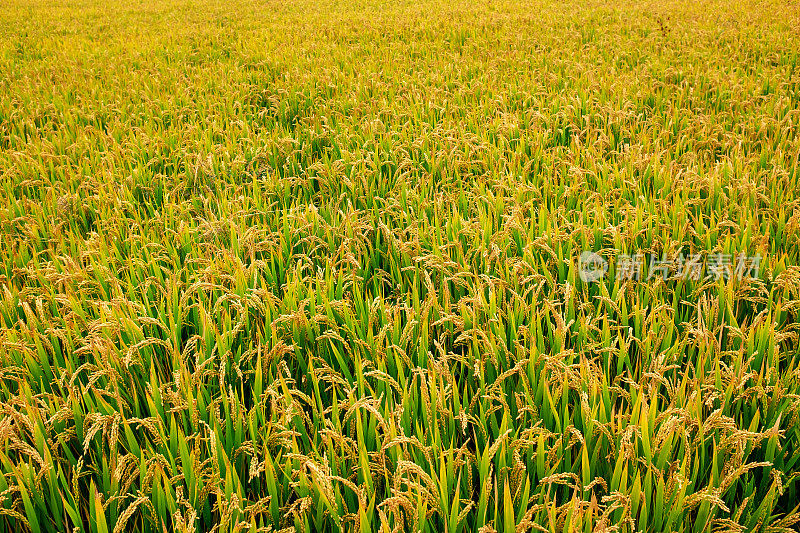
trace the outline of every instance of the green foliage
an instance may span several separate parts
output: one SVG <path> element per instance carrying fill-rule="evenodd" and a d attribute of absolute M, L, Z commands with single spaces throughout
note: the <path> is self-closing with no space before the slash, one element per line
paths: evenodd
<path fill-rule="evenodd" d="M 273 2 L 156 0 L 151 2 L 11 0 L 0 16 L 0 531 L 134 531 L 549 531 L 792 531 L 800 519 L 800 372 L 798 356 L 800 171 L 797 10 L 788 3 L 581 2 L 571 6 L 510 2 Z M 683 251 L 764 256 L 758 280 L 619 280 L 614 256 L 639 252 L 660 256 Z M 607 279 L 585 285 L 576 262 L 584 249 L 612 259 Z"/>

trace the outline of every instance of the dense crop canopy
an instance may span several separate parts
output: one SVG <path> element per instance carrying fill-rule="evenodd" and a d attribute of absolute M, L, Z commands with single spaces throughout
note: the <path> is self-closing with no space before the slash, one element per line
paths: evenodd
<path fill-rule="evenodd" d="M 791 531 L 800 521 L 800 331 L 800 166 L 800 12 L 794 2 L 640 1 L 514 2 L 506 0 L 434 1 L 3 0 L 0 20 L 0 531 L 135 531 L 508 531 Z M 651 258 L 697 254 L 703 255 L 704 276 L 650 276 Z M 751 276 L 706 277 L 711 257 L 762 257 Z M 582 279 L 581 252 L 596 252 L 602 276 L 591 283 Z M 624 280 L 621 257 L 645 257 L 641 279 Z"/>

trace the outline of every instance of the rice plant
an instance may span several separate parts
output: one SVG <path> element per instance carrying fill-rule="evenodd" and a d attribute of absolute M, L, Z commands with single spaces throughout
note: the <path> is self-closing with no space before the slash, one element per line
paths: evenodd
<path fill-rule="evenodd" d="M 790 2 L 587 0 L 527 4 L 510 0 L 332 1 L 105 0 L 9 0 L 0 14 L 0 531 L 179 532 L 562 532 L 790 532 L 800 526 L 800 67 L 800 9 Z M 689 277 L 654 260 L 698 255 L 703 274 Z M 579 258 L 594 252 L 603 275 L 587 282 Z M 623 257 L 645 257 L 640 278 L 625 277 Z M 735 275 L 735 257 L 761 258 L 746 276 Z M 730 258 L 728 275 L 709 276 L 713 258 Z"/>

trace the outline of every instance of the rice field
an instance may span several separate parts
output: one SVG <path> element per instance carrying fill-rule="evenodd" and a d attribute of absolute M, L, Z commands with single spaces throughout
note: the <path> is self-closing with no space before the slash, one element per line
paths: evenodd
<path fill-rule="evenodd" d="M 800 527 L 800 8 L 788 0 L 607 1 L 408 0 L 230 0 L 4 0 L 0 16 L 0 531 L 65 532 L 587 532 L 791 532 Z"/>

